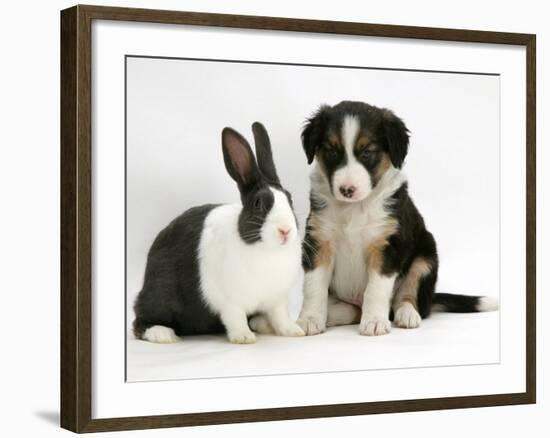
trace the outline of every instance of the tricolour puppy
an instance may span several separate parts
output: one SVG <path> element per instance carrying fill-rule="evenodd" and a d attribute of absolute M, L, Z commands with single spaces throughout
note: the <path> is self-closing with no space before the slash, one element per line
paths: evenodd
<path fill-rule="evenodd" d="M 408 194 L 406 177 L 401 170 L 409 146 L 409 132 L 403 121 L 391 111 L 360 102 L 344 101 L 332 107 L 323 105 L 308 121 L 302 133 L 303 146 L 309 163 L 316 162 L 311 175 L 310 209 L 303 246 L 303 266 L 305 271 L 304 300 L 298 323 L 308 335 L 321 333 L 329 326 L 359 323 L 359 332 L 364 335 L 381 335 L 390 332 L 392 316 L 395 326 L 415 329 L 436 305 L 441 310 L 453 312 L 472 312 L 497 309 L 497 303 L 490 298 L 434 293 L 438 270 L 438 258 L 434 237 L 426 228 L 422 217 Z"/>

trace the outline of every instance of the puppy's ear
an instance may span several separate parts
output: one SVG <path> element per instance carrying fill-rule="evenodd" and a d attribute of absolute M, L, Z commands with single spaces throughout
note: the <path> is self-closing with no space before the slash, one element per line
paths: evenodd
<path fill-rule="evenodd" d="M 312 117 L 307 120 L 301 135 L 302 139 L 303 148 L 307 157 L 308 164 L 311 164 L 320 145 L 329 119 L 329 115 L 331 107 L 327 105 L 322 105 L 313 115 Z"/>
<path fill-rule="evenodd" d="M 386 140 L 388 153 L 389 153 L 390 159 L 394 167 L 399 168 L 402 166 L 408 151 L 409 141 L 409 131 L 403 121 L 399 118 L 390 110 L 384 109 L 381 127 L 382 132 L 381 133 Z"/>

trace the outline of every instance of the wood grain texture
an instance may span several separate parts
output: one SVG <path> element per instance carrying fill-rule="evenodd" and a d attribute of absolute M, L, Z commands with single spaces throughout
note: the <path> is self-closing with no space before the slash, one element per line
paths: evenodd
<path fill-rule="evenodd" d="M 295 419 L 461 408 L 534 403 L 536 399 L 536 298 L 535 294 L 536 236 L 536 163 L 535 143 L 536 81 L 535 74 L 536 40 L 534 35 L 526 34 L 341 22 L 265 17 L 90 6 L 76 6 L 61 12 L 61 427 L 77 432 L 90 432 Z M 96 419 L 92 419 L 92 293 L 91 285 L 92 214 L 91 79 L 91 22 L 96 19 L 252 29 L 384 37 L 517 45 L 526 47 L 527 57 L 527 135 L 526 139 L 527 161 L 527 239 L 526 246 L 527 296 L 526 393 L 362 403 L 173 415 Z"/>
<path fill-rule="evenodd" d="M 526 45 L 531 38 L 531 34 L 512 33 L 410 26 L 317 20 L 311 20 L 288 18 L 221 14 L 128 8 L 93 6 L 80 6 L 82 11 L 95 19 L 194 25 L 250 29 L 279 30 L 301 32 L 326 33 L 385 37 L 394 38 L 406 38 L 449 41 L 477 42 L 501 44 Z"/>
<path fill-rule="evenodd" d="M 410 400 L 381 402 L 357 403 L 253 410 L 216 412 L 192 414 L 134 417 L 93 420 L 80 432 L 96 432 L 122 430 L 176 427 L 239 423 L 246 422 L 278 421 L 282 420 L 365 415 L 370 414 L 399 413 L 417 411 L 470 408 L 493 406 L 516 405 L 532 403 L 526 393 L 520 394 L 511 394 Z"/>
<path fill-rule="evenodd" d="M 77 194 L 76 179 L 76 129 L 77 125 L 76 114 L 77 91 L 76 82 L 76 58 L 77 54 L 76 45 L 77 40 L 76 29 L 76 8 L 72 8 L 63 13 L 61 19 L 61 64 L 60 68 L 61 84 L 61 98 L 60 102 L 61 114 L 61 225 L 60 233 L 61 237 L 61 327 L 60 353 L 61 371 L 60 379 L 61 385 L 60 401 L 61 417 L 61 426 L 73 430 L 77 429 L 76 414 L 76 407 L 78 403 L 78 389 L 77 362 L 76 353 L 78 348 L 77 339 L 78 326 L 76 293 L 77 287 L 76 266 L 77 254 L 76 241 L 77 237 L 76 218 L 76 198 Z"/>
<path fill-rule="evenodd" d="M 536 36 L 532 34 L 526 45 L 526 76 L 527 80 L 526 99 L 526 178 L 526 222 L 527 226 L 526 245 L 526 287 L 527 295 L 526 310 L 527 314 L 526 327 L 526 344 L 527 380 L 526 384 L 527 392 L 532 403 L 536 403 Z"/>
<path fill-rule="evenodd" d="M 61 425 L 69 430 L 80 431 L 91 421 L 91 304 L 92 300 L 91 287 L 91 92 L 91 42 L 90 35 L 91 23 L 77 6 L 61 12 L 61 219 Z"/>

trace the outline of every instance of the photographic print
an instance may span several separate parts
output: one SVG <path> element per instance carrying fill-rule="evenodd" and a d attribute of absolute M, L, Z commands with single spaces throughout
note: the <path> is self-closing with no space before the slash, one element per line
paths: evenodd
<path fill-rule="evenodd" d="M 127 270 L 127 381 L 221 377 L 486 364 L 499 362 L 499 77 L 494 74 L 373 69 L 354 66 L 307 65 L 130 56 L 126 57 Z"/>
<path fill-rule="evenodd" d="M 76 6 L 61 13 L 61 425 L 68 430 L 85 432 L 295 419 L 535 403 L 535 35 L 528 34 L 88 6 Z"/>

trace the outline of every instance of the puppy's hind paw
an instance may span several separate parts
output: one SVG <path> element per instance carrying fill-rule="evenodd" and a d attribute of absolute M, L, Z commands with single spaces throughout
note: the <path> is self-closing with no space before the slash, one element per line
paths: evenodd
<path fill-rule="evenodd" d="M 248 322 L 249 326 L 253 332 L 264 334 L 273 334 L 274 331 L 271 325 L 267 319 L 264 315 L 256 315 L 251 318 Z"/>

